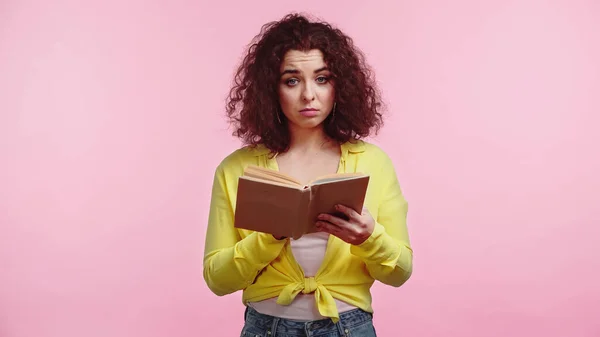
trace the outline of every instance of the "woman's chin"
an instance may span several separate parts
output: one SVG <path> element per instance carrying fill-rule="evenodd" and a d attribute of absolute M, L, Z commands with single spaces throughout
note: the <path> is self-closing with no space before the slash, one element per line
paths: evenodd
<path fill-rule="evenodd" d="M 320 127 L 326 116 L 323 116 L 317 115 L 315 116 L 306 117 L 304 116 L 298 116 L 292 120 L 292 124 L 299 128 L 305 129 L 309 129 L 313 128 Z"/>
<path fill-rule="evenodd" d="M 310 118 L 312 119 L 307 119 L 299 121 L 297 121 L 293 123 L 296 128 L 301 129 L 310 129 L 321 128 L 323 120 L 318 118 Z"/>

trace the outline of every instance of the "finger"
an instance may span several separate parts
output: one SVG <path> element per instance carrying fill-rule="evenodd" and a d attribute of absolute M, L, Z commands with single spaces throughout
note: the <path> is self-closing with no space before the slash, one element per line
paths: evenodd
<path fill-rule="evenodd" d="M 319 215 L 318 218 L 320 220 L 331 223 L 338 226 L 342 226 L 346 225 L 347 221 L 346 220 L 331 214 L 324 213 Z"/>
<path fill-rule="evenodd" d="M 318 221 L 316 224 L 317 229 L 320 231 L 330 233 L 328 234 L 338 235 L 343 232 L 343 229 L 339 226 L 329 222 L 322 221 Z"/>
<path fill-rule="evenodd" d="M 337 210 L 348 216 L 348 218 L 353 220 L 357 220 L 360 218 L 360 214 L 353 209 L 344 205 L 338 204 L 340 205 L 336 205 L 336 210 Z"/>
<path fill-rule="evenodd" d="M 327 233 L 335 236 L 348 243 L 352 244 L 356 240 L 356 236 L 345 228 L 340 227 L 327 222 L 319 221 L 317 225 L 318 231 Z"/>

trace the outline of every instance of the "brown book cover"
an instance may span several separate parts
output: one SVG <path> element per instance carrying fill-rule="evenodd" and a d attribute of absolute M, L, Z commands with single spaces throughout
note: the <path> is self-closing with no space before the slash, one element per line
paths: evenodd
<path fill-rule="evenodd" d="M 369 176 L 361 173 L 352 173 L 334 174 L 320 177 L 305 185 L 293 178 L 274 170 L 252 166 L 245 168 L 244 174 L 239 178 L 235 215 L 235 227 L 272 234 L 278 237 L 283 236 L 297 239 L 308 233 L 316 232 L 315 224 L 318 215 L 322 213 L 336 214 L 335 204 L 343 204 L 359 212 L 362 211 L 369 180 Z"/>

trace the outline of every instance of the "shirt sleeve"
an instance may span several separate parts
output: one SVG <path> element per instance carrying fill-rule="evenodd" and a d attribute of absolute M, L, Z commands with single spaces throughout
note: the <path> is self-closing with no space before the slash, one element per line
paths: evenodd
<path fill-rule="evenodd" d="M 413 253 L 410 243 L 406 221 L 408 206 L 402 192 L 392 163 L 389 157 L 385 156 L 385 162 L 382 166 L 381 176 L 379 178 L 383 183 L 381 191 L 382 195 L 382 200 L 379 207 L 374 231 L 369 238 L 359 245 L 351 246 L 351 252 L 362 259 L 372 277 L 385 284 L 398 287 L 404 284 L 411 277 L 413 265 Z"/>
<path fill-rule="evenodd" d="M 205 242 L 203 268 L 204 279 L 211 291 L 220 296 L 244 289 L 252 283 L 260 271 L 279 255 L 285 243 L 285 240 L 278 240 L 270 234 L 255 232 L 242 239 L 234 225 L 234 212 L 231 202 L 230 193 L 234 193 L 228 187 L 222 167 L 218 166 L 214 176 Z"/>

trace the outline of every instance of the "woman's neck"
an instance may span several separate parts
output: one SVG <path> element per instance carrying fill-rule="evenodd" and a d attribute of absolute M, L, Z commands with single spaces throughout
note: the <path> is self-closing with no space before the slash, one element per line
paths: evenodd
<path fill-rule="evenodd" d="M 290 145 L 289 152 L 300 154 L 305 154 L 319 152 L 332 146 L 334 142 L 326 134 L 323 128 L 319 127 L 311 129 L 305 129 L 290 127 Z"/>

